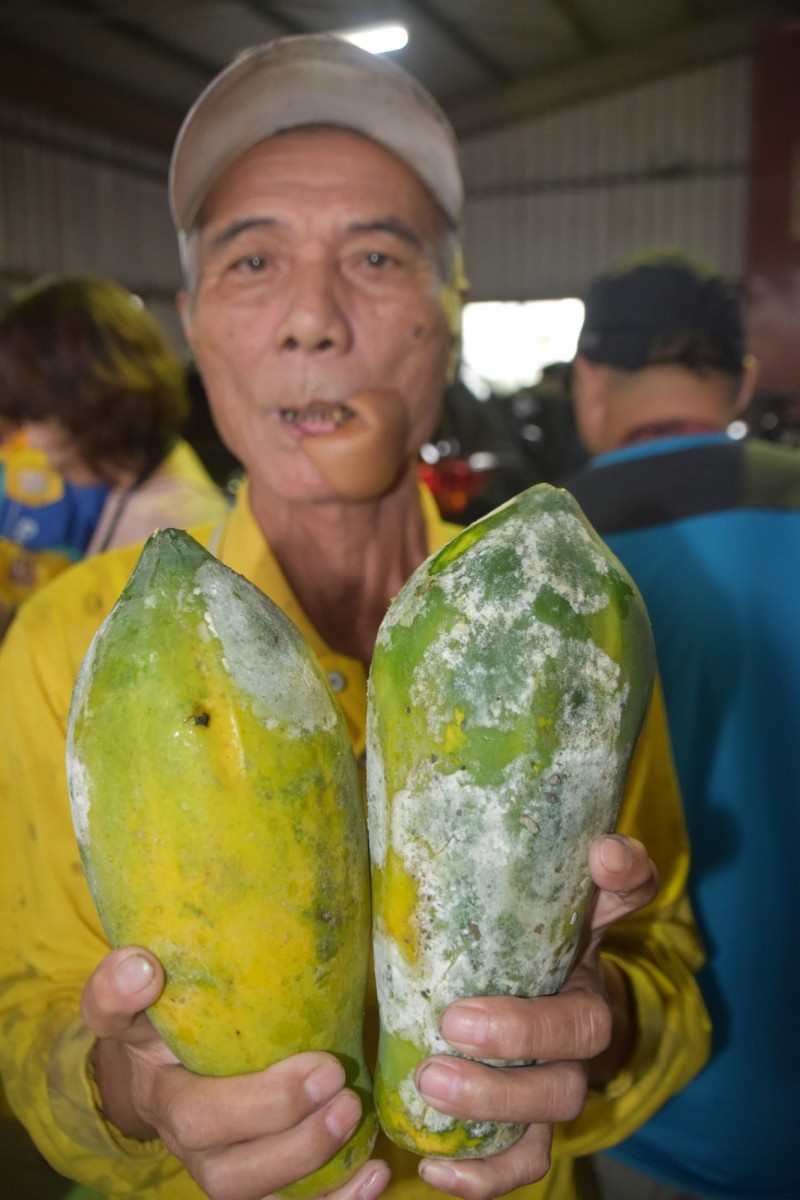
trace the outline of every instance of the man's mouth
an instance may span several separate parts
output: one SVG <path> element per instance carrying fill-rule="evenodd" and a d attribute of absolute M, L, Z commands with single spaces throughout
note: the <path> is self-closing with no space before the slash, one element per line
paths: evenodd
<path fill-rule="evenodd" d="M 349 393 L 347 403 L 316 401 L 290 421 L 291 427 L 302 442 L 302 451 L 343 500 L 373 500 L 384 494 L 397 479 L 407 458 L 408 416 L 402 396 L 393 389 L 372 388 Z M 306 417 L 320 412 L 324 421 L 318 425 L 308 423 Z"/>
<path fill-rule="evenodd" d="M 334 404 L 332 405 L 315 405 L 302 409 L 284 408 L 280 410 L 281 419 L 308 432 L 326 432 L 340 427 L 356 415 L 346 404 Z"/>

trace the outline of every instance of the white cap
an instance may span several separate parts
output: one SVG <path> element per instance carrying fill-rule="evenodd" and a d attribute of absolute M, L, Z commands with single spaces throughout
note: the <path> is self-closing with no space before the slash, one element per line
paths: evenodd
<path fill-rule="evenodd" d="M 365 51 L 333 35 L 315 34 L 283 38 L 255 47 L 240 55 L 209 84 L 190 109 L 178 134 L 172 156 L 169 179 L 170 204 L 176 229 L 184 235 L 189 231 L 208 192 L 225 169 L 253 145 L 279 131 L 310 124 L 328 124 L 347 128 L 366 136 L 390 150 L 422 180 L 454 228 L 460 224 L 464 195 L 456 138 L 446 115 L 422 85 L 395 63 Z"/>

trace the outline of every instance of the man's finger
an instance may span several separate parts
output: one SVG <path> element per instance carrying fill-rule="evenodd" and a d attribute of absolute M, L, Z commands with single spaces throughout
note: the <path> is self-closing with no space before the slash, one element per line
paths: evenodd
<path fill-rule="evenodd" d="M 578 1062 L 545 1063 L 528 1067 L 492 1067 L 459 1059 L 440 1056 L 427 1060 L 417 1070 L 415 1080 L 418 1090 L 431 1105 L 441 1112 L 464 1119 L 509 1122 L 526 1124 L 572 1120 L 581 1112 L 585 1101 L 587 1087 L 585 1066 Z"/>
<path fill-rule="evenodd" d="M 327 1200 L 375 1200 L 384 1190 L 390 1181 L 391 1175 L 390 1169 L 385 1162 L 378 1160 L 370 1160 L 362 1166 L 348 1182 L 340 1188 L 327 1194 Z"/>
<path fill-rule="evenodd" d="M 283 1188 L 325 1165 L 352 1136 L 361 1117 L 361 1102 L 355 1093 L 346 1090 L 338 1093 L 332 1100 L 299 1124 L 281 1133 L 233 1143 L 211 1152 L 187 1152 L 184 1157 L 187 1168 L 206 1194 L 214 1200 L 258 1200 Z"/>
<path fill-rule="evenodd" d="M 471 1160 L 440 1160 L 424 1159 L 418 1171 L 426 1183 L 444 1192 L 462 1197 L 466 1200 L 489 1200 L 544 1177 L 550 1165 L 551 1127 L 546 1125 L 530 1125 L 518 1142 L 502 1153 L 487 1159 Z"/>
<path fill-rule="evenodd" d="M 508 1062 L 565 1059 L 581 1059 L 594 1056 L 607 1046 L 610 1035 L 610 1015 L 604 999 L 600 994 L 583 987 L 573 992 L 535 998 L 501 997 L 472 998 L 454 1003 L 444 1010 L 440 1022 L 441 1035 L 456 1049 L 473 1058 L 500 1060 Z"/>
<path fill-rule="evenodd" d="M 195 1075 L 178 1066 L 159 1071 L 150 1096 L 151 1119 L 156 1119 L 163 1140 L 182 1158 L 189 1152 L 203 1153 L 227 1147 L 231 1142 L 242 1142 L 285 1133 L 333 1100 L 344 1088 L 345 1072 L 337 1058 L 324 1052 L 307 1052 L 286 1059 L 263 1071 L 233 1078 L 205 1077 Z"/>

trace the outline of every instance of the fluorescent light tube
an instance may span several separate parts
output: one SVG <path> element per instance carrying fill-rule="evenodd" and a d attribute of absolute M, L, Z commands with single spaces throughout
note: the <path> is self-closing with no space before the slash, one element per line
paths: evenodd
<path fill-rule="evenodd" d="M 408 32 L 404 26 L 395 24 L 386 24 L 376 26 L 340 32 L 338 36 L 374 54 L 379 54 L 400 49 L 408 43 Z"/>

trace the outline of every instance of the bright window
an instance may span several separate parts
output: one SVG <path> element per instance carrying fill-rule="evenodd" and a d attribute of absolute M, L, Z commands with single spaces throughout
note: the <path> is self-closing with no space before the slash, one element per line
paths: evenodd
<path fill-rule="evenodd" d="M 569 298 L 560 300 L 519 302 L 478 302 L 468 304 L 464 309 L 462 354 L 466 377 L 476 375 L 486 380 L 497 393 L 508 394 L 538 381 L 544 366 L 557 361 L 572 361 L 584 316 L 584 306 L 582 300 Z"/>

